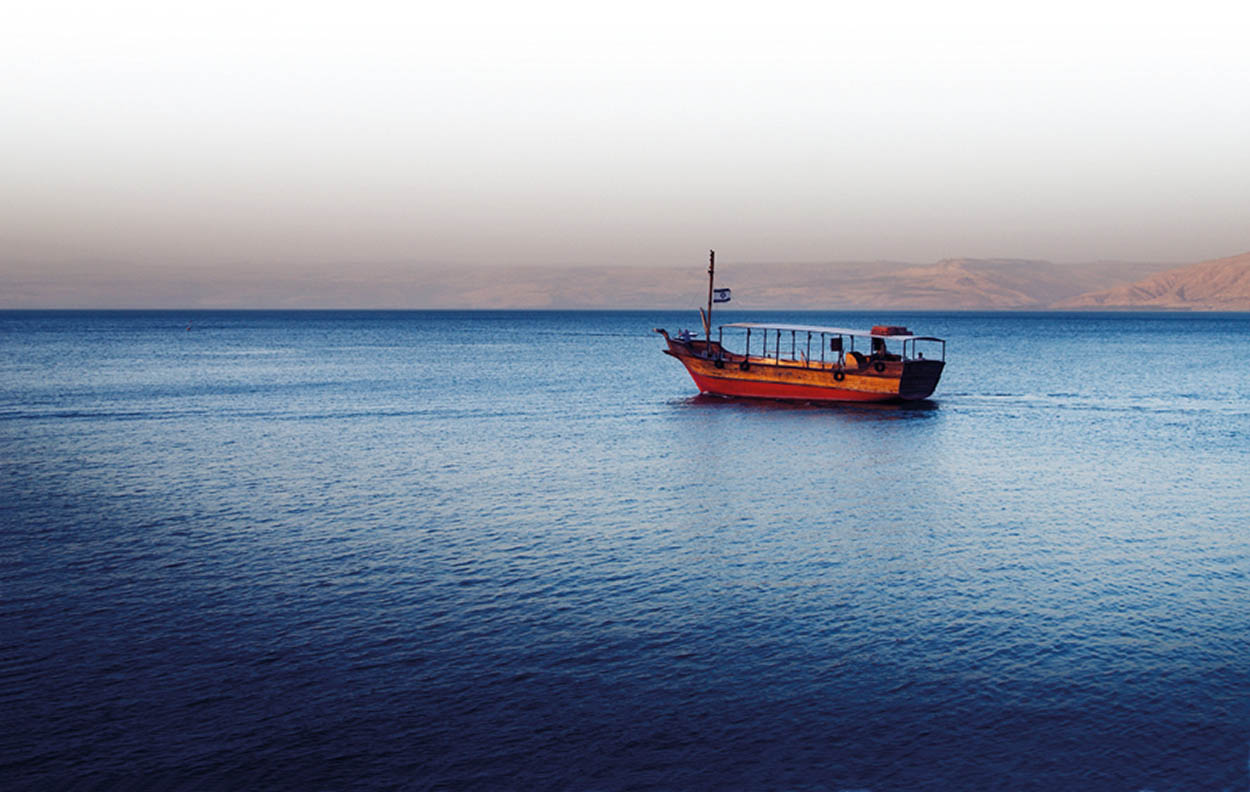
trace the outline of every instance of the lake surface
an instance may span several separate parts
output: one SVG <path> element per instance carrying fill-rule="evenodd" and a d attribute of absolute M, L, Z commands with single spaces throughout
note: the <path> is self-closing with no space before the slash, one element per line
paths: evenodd
<path fill-rule="evenodd" d="M 651 327 L 694 327 L 693 312 L 119 312 L 0 313 L 0 788 L 381 789 L 982 789 L 1247 790 L 1250 779 L 1250 315 L 725 313 L 718 320 L 793 321 L 855 327 L 886 321 L 949 339 L 947 369 L 932 401 L 907 406 L 817 407 L 702 398 Z"/>

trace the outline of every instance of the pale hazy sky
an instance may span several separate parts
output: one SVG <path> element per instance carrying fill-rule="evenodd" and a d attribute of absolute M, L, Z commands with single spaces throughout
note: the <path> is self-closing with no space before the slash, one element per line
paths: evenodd
<path fill-rule="evenodd" d="M 519 263 L 699 265 L 710 246 L 741 260 L 935 260 L 947 256 L 1194 261 L 1250 250 L 1250 16 L 1244 3 L 758 2 L 257 3 L 51 2 L 10 4 L 0 27 L 0 267 L 57 267 L 72 261 L 122 273 L 128 266 L 227 266 L 270 270 L 337 262 L 402 264 Z"/>

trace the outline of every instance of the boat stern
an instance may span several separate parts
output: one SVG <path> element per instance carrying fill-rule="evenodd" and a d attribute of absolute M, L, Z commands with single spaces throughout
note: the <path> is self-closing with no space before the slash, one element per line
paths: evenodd
<path fill-rule="evenodd" d="M 919 400 L 928 398 L 936 388 L 945 365 L 944 361 L 921 359 L 917 360 L 908 360 L 904 363 L 899 385 L 898 395 L 901 400 Z"/>

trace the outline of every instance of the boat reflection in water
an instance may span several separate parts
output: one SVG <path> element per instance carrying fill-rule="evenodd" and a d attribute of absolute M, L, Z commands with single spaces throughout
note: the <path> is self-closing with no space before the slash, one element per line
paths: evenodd
<path fill-rule="evenodd" d="M 869 402 L 912 401 L 927 399 L 935 390 L 945 364 L 945 340 L 936 337 L 912 335 L 905 327 L 880 325 L 864 330 L 793 324 L 733 323 L 719 327 L 716 340 L 710 339 L 714 267 L 714 252 L 709 267 L 709 297 L 707 313 L 702 313 L 705 337 L 701 340 L 684 331 L 676 336 L 656 327 L 669 346 L 664 351 L 682 362 L 703 395 L 817 402 Z M 741 352 L 730 351 L 725 345 L 725 331 L 741 336 Z"/>
<path fill-rule="evenodd" d="M 818 414 L 827 413 L 827 408 L 832 405 L 842 406 L 838 413 L 841 418 L 870 422 L 927 419 L 936 415 L 940 407 L 939 402 L 932 399 L 910 400 L 841 402 L 771 399 L 744 397 L 729 398 L 700 392 L 686 397 L 670 399 L 668 403 L 683 406 L 721 409 L 730 406 L 757 412 L 765 411 L 774 414 L 809 413 Z"/>

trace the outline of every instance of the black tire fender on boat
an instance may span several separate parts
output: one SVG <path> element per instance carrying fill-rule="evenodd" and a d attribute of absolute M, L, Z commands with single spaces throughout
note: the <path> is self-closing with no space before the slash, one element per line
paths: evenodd
<path fill-rule="evenodd" d="M 873 366 L 874 370 L 879 373 L 884 372 L 886 367 L 884 363 L 878 360 Z"/>
<path fill-rule="evenodd" d="M 834 381 L 842 382 L 845 378 L 845 373 L 840 370 L 835 370 L 833 374 Z"/>
<path fill-rule="evenodd" d="M 746 371 L 750 369 L 750 363 L 745 360 L 739 363 L 739 367 L 741 371 Z"/>
<path fill-rule="evenodd" d="M 715 368 L 720 369 L 724 369 L 724 361 L 718 358 L 714 362 Z"/>

